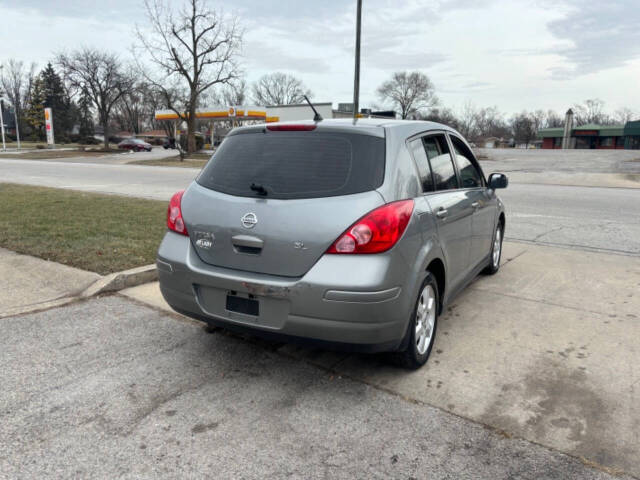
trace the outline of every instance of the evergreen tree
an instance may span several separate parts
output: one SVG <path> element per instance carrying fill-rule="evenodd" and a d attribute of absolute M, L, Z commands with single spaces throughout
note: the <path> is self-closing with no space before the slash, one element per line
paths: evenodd
<path fill-rule="evenodd" d="M 31 130 L 31 136 L 35 139 L 44 140 L 46 136 L 44 127 L 45 123 L 44 115 L 45 91 L 44 81 L 39 74 L 35 79 L 32 85 L 30 96 L 30 100 L 29 107 L 26 112 L 26 121 Z"/>
<path fill-rule="evenodd" d="M 68 96 L 61 78 L 54 69 L 50 62 L 40 74 L 40 78 L 42 79 L 44 88 L 44 107 L 52 108 L 53 118 L 53 124 L 55 136 L 60 140 L 67 139 L 73 128 L 74 120 L 74 111 L 71 100 Z"/>
<path fill-rule="evenodd" d="M 42 140 L 46 138 L 44 114 L 44 108 L 52 108 L 54 134 L 57 141 L 65 141 L 72 132 L 77 115 L 77 109 L 67 93 L 61 78 L 50 63 L 49 63 L 34 80 L 31 91 L 31 102 L 26 114 L 27 122 L 32 130 L 32 134 Z"/>
<path fill-rule="evenodd" d="M 94 123 L 91 109 L 92 105 L 92 101 L 86 89 L 82 89 L 78 104 L 79 130 L 79 134 L 82 140 L 88 137 L 93 137 L 94 133 Z"/>

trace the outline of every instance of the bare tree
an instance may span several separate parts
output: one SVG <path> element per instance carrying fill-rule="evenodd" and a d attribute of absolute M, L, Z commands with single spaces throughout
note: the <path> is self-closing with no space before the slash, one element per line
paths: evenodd
<path fill-rule="evenodd" d="M 280 72 L 275 72 L 270 74 L 264 75 L 256 82 L 252 85 L 253 101 L 259 105 L 283 105 L 296 104 L 304 102 L 304 96 L 311 98 L 312 94 L 310 90 L 306 88 L 301 80 L 291 75 Z"/>
<path fill-rule="evenodd" d="M 237 81 L 229 84 L 224 87 L 222 93 L 222 98 L 224 102 L 227 106 L 240 106 L 245 104 L 247 99 L 246 90 L 247 92 L 247 86 L 246 81 L 243 77 Z"/>
<path fill-rule="evenodd" d="M 410 72 L 395 72 L 390 80 L 383 83 L 377 90 L 378 95 L 382 101 L 389 102 L 400 111 L 401 117 L 404 120 L 410 116 L 416 116 L 417 113 L 435 106 L 439 103 L 434 91 L 434 87 L 428 76 L 418 71 Z"/>
<path fill-rule="evenodd" d="M 144 80 L 140 80 L 134 83 L 131 89 L 121 97 L 115 108 L 115 121 L 122 130 L 127 130 L 137 134 L 144 130 L 151 130 L 159 128 L 158 123 L 155 119 L 155 111 L 161 108 L 165 108 L 161 93 L 154 87 Z"/>
<path fill-rule="evenodd" d="M 632 121 L 636 118 L 640 118 L 640 115 L 636 113 L 632 110 L 627 107 L 622 107 L 614 112 L 614 118 L 617 122 L 621 124 L 625 124 L 630 121 Z"/>
<path fill-rule="evenodd" d="M 548 128 L 558 128 L 564 126 L 564 118 L 559 115 L 558 113 L 553 110 L 548 110 L 546 114 L 545 127 Z"/>
<path fill-rule="evenodd" d="M 30 94 L 35 77 L 36 64 L 32 63 L 29 68 L 26 68 L 23 62 L 10 59 L 0 67 L 0 90 L 2 90 L 14 107 L 18 123 L 19 130 L 24 133 L 25 119 L 25 114 L 30 102 Z"/>
<path fill-rule="evenodd" d="M 475 114 L 475 128 L 473 133 L 477 139 L 492 137 L 503 138 L 509 134 L 509 129 L 501 113 L 496 106 L 479 109 Z"/>
<path fill-rule="evenodd" d="M 145 103 L 143 91 L 143 86 L 138 84 L 133 86 L 128 92 L 124 93 L 114 108 L 114 119 L 119 128 L 136 134 L 140 133 L 143 126 Z"/>
<path fill-rule="evenodd" d="M 610 119 L 604 112 L 604 101 L 597 99 L 586 99 L 583 104 L 576 104 L 573 108 L 575 121 L 577 126 L 588 124 L 603 124 L 610 123 Z"/>
<path fill-rule="evenodd" d="M 67 81 L 74 90 L 85 92 L 95 107 L 104 133 L 104 147 L 108 150 L 109 140 L 109 125 L 115 105 L 126 94 L 131 90 L 133 82 L 125 73 L 121 63 L 116 55 L 89 48 L 84 48 L 68 54 L 63 53 L 57 54 L 57 62 L 62 68 Z"/>
<path fill-rule="evenodd" d="M 478 111 L 474 104 L 470 101 L 466 101 L 457 117 L 459 122 L 459 130 L 462 135 L 466 138 L 472 138 L 476 135 L 477 129 L 476 130 L 477 111 Z"/>
<path fill-rule="evenodd" d="M 538 131 L 545 126 L 546 122 L 547 115 L 544 110 L 538 109 L 530 113 L 530 117 L 532 121 L 532 125 L 536 135 Z"/>
<path fill-rule="evenodd" d="M 516 143 L 520 144 L 524 144 L 528 147 L 531 141 L 535 138 L 536 134 L 534 122 L 531 115 L 528 112 L 524 111 L 514 116 L 511 122 L 512 130 Z"/>
<path fill-rule="evenodd" d="M 439 108 L 435 107 L 437 108 L 432 108 L 429 112 L 423 115 L 419 115 L 419 119 L 424 120 L 431 121 L 443 124 L 456 129 L 459 129 L 459 120 L 451 109 L 445 108 Z"/>
<path fill-rule="evenodd" d="M 167 107 L 175 112 L 187 125 L 188 136 L 187 149 L 192 153 L 196 148 L 195 134 L 196 130 L 196 111 L 201 95 L 214 85 L 227 84 L 239 76 L 239 69 L 236 59 L 242 44 L 242 33 L 239 28 L 237 18 L 224 16 L 214 10 L 208 8 L 204 0 L 184 0 L 182 7 L 175 12 L 170 3 L 159 0 L 144 0 L 151 31 L 148 35 L 139 28 L 135 29 L 142 49 L 157 67 L 157 76 L 152 73 L 146 75 L 147 80 L 162 91 Z"/>
<path fill-rule="evenodd" d="M 221 106 L 238 106 L 245 105 L 247 101 L 247 84 L 244 77 L 240 77 L 224 85 L 220 88 L 210 91 L 202 95 L 201 100 L 203 103 Z"/>

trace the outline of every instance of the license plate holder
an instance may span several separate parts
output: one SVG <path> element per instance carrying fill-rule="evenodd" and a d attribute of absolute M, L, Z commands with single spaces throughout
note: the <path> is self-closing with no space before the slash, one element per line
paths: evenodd
<path fill-rule="evenodd" d="M 259 315 L 259 301 L 255 299 L 242 297 L 237 295 L 227 294 L 226 299 L 226 310 L 232 312 L 258 317 Z"/>

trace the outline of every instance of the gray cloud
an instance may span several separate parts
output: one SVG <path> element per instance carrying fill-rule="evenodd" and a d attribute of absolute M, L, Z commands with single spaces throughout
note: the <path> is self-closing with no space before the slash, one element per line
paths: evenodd
<path fill-rule="evenodd" d="M 245 45 L 244 50 L 251 52 L 251 65 L 275 71 L 280 70 L 297 72 L 302 73 L 315 73 L 326 72 L 330 70 L 330 65 L 328 61 L 322 58 L 299 56 L 293 55 L 283 49 L 273 45 L 266 46 L 258 42 L 249 42 Z"/>
<path fill-rule="evenodd" d="M 492 87 L 493 85 L 492 83 L 481 81 L 475 81 L 462 85 L 461 88 L 464 89 L 473 89 L 475 90 L 480 89 L 484 89 Z"/>
<path fill-rule="evenodd" d="M 637 0 L 617 0 L 606 2 L 589 2 L 582 0 L 568 0 L 569 12 L 564 18 L 549 23 L 547 27 L 556 38 L 571 42 L 574 46 L 564 46 L 545 52 L 561 54 L 567 61 L 567 66 L 550 69 L 553 77 L 559 79 L 592 73 L 607 69 L 621 66 L 633 59 L 640 57 L 640 6 Z"/>
<path fill-rule="evenodd" d="M 144 11 L 142 0 L 138 1 L 134 0 L 109 0 L 100 2 L 98 6 L 95 2 L 88 2 L 85 0 L 26 0 L 12 1 L 0 0 L 0 10 L 7 8 L 27 10 L 33 10 L 50 17 L 85 18 L 99 18 L 105 20 L 127 21 L 130 20 L 135 21 L 137 16 L 142 15 Z"/>
<path fill-rule="evenodd" d="M 444 62 L 448 60 L 448 56 L 440 53 L 432 52 L 401 53 L 396 50 L 386 49 L 371 51 L 366 54 L 366 64 L 372 67 L 377 66 L 385 70 L 403 70 L 426 69 L 436 64 Z"/>

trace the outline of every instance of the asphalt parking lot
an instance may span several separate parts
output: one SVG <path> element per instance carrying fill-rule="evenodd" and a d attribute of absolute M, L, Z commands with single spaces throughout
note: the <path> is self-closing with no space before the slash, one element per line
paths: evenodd
<path fill-rule="evenodd" d="M 610 478 L 606 472 L 589 467 L 577 459 L 429 406 L 429 398 L 418 401 L 313 364 L 329 360 L 327 352 L 293 351 L 220 333 L 206 334 L 200 326 L 114 295 L 21 317 L 2 320 L 3 380 L 0 473 L 4 478 L 425 478 Z M 359 358 L 365 365 L 375 358 Z"/>
<path fill-rule="evenodd" d="M 638 241 L 640 189 L 598 188 L 594 199 L 574 198 L 593 187 L 539 187 L 540 176 L 521 176 L 516 188 L 504 192 L 513 222 L 507 221 L 507 241 L 500 273 L 493 277 L 479 277 L 449 308 L 441 319 L 432 358 L 424 368 L 413 373 L 391 366 L 383 356 L 352 355 L 263 342 L 219 332 L 207 333 L 200 324 L 171 313 L 119 294 L 97 298 L 35 313 L 0 319 L 2 389 L 0 406 L 0 477 L 245 478 L 592 478 L 640 478 L 640 348 L 640 246 Z M 621 176 L 620 165 L 635 164 L 631 157 L 620 160 L 608 153 L 602 170 L 591 153 L 592 174 Z M 520 157 L 491 159 L 501 171 L 532 163 Z M 563 219 L 562 202 L 585 202 L 582 210 Z M 583 170 L 574 173 L 562 162 L 573 184 L 584 182 Z"/>

